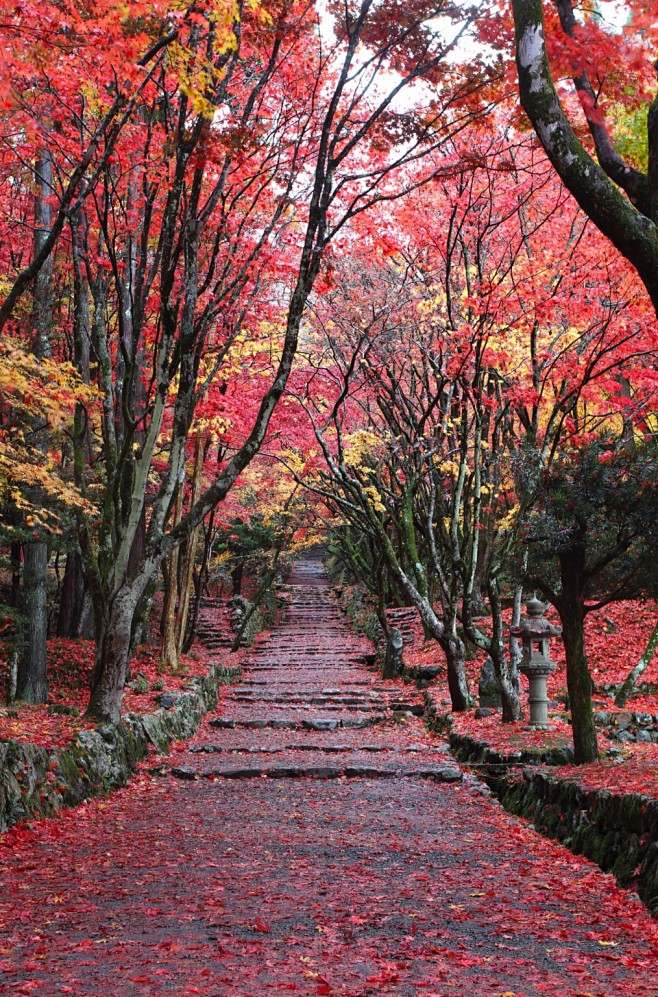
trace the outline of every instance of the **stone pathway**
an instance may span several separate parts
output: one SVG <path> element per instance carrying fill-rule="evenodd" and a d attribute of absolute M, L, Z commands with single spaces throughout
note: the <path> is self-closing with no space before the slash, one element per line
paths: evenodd
<path fill-rule="evenodd" d="M 469 774 L 461 775 L 440 740 L 428 734 L 417 712 L 421 700 L 410 688 L 382 682 L 361 666 L 363 650 L 331 603 L 317 563 L 301 561 L 290 579 L 291 603 L 279 628 L 249 654 L 242 684 L 226 691 L 219 709 L 195 739 L 151 773 L 144 771 L 123 791 L 30 828 L 14 828 L 0 843 L 0 994 L 58 995 L 259 997 L 290 992 L 303 997 L 450 997 L 608 997 L 612 995 L 658 995 L 657 927 L 636 897 L 616 888 L 611 878 L 504 812 Z"/>
<path fill-rule="evenodd" d="M 331 603 L 320 565 L 313 560 L 297 562 L 289 581 L 290 604 L 277 630 L 249 654 L 242 683 L 224 692 L 220 716 L 208 722 L 213 736 L 192 745 L 182 764 L 172 769 L 179 778 L 279 778 L 400 777 L 429 778 L 443 783 L 462 780 L 460 769 L 448 758 L 446 744 L 409 739 L 405 727 L 411 717 L 424 715 L 423 697 L 411 686 L 403 692 L 374 678 L 363 667 L 365 647 L 348 634 L 340 611 Z M 397 722 L 399 731 L 390 732 Z"/>

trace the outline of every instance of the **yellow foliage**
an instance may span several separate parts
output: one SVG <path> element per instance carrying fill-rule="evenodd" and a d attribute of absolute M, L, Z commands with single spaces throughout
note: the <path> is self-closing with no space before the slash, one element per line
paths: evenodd
<path fill-rule="evenodd" d="M 383 438 L 370 430 L 364 429 L 360 429 L 349 435 L 345 438 L 344 453 L 344 463 L 349 467 L 358 467 L 362 465 L 365 459 L 376 454 L 386 442 Z"/>
<path fill-rule="evenodd" d="M 90 407 L 98 400 L 98 391 L 82 382 L 75 368 L 69 363 L 61 363 L 49 358 L 37 358 L 10 340 L 0 347 L 0 403 L 5 413 L 6 421 L 0 432 L 0 493 L 5 493 L 24 514 L 27 527 L 40 527 L 57 533 L 57 511 L 45 505 L 61 504 L 91 514 L 94 507 L 80 493 L 78 489 L 61 475 L 59 453 L 46 451 L 34 442 L 35 428 L 45 430 L 50 445 L 70 428 L 74 409 L 77 403 Z"/>
<path fill-rule="evenodd" d="M 373 484 L 364 486 L 363 490 L 371 507 L 378 513 L 382 513 L 386 512 L 386 507 L 383 502 L 381 494 Z"/>
<path fill-rule="evenodd" d="M 209 418 L 203 418 L 195 419 L 191 431 L 191 435 L 198 433 L 208 434 L 215 441 L 220 438 L 227 436 L 232 425 L 231 420 L 223 416 L 216 415 Z"/>
<path fill-rule="evenodd" d="M 500 531 L 509 530 L 515 526 L 520 508 L 520 506 L 517 502 L 496 524 L 496 528 Z"/>
<path fill-rule="evenodd" d="M 447 460 L 442 462 L 438 463 L 438 469 L 441 473 L 448 474 L 451 476 L 456 478 L 459 474 L 460 466 L 455 460 Z"/>
<path fill-rule="evenodd" d="M 305 461 L 303 456 L 299 451 L 288 448 L 280 451 L 278 455 L 279 457 L 291 471 L 300 476 L 304 469 Z"/>
<path fill-rule="evenodd" d="M 67 362 L 60 363 L 49 358 L 38 358 L 10 342 L 0 347 L 0 401 L 11 407 L 13 413 L 28 419 L 36 418 L 46 422 L 50 431 L 58 431 L 69 424 L 73 408 L 77 402 L 88 405 L 98 399 L 98 393 L 96 389 L 83 383 L 73 365 Z"/>

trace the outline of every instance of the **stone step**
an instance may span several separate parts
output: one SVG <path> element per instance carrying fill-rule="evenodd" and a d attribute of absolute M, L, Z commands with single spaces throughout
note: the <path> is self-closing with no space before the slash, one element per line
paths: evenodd
<path fill-rule="evenodd" d="M 397 748 L 383 744 L 356 744 L 338 743 L 318 744 L 299 742 L 301 743 L 289 743 L 279 746 L 263 746 L 259 744 L 255 746 L 210 744 L 192 745 L 188 748 L 190 754 L 264 754 L 268 755 L 295 752 L 295 751 L 314 752 L 321 754 L 361 753 L 386 755 L 391 753 L 429 756 L 448 753 L 444 745 L 438 748 L 430 748 L 423 744 Z"/>
<path fill-rule="evenodd" d="M 462 774 L 459 769 L 449 766 L 426 766 L 417 768 L 374 765 L 282 765 L 251 765 L 216 767 L 202 770 L 189 766 L 176 766 L 170 770 L 172 775 L 180 779 L 190 780 L 201 779 L 257 779 L 261 778 L 282 779 L 306 778 L 327 779 L 349 778 L 362 779 L 393 778 L 414 778 L 427 779 L 441 783 L 454 783 L 462 780 Z M 157 772 L 168 772 L 169 770 L 158 769 Z"/>
<path fill-rule="evenodd" d="M 426 708 L 421 704 L 372 702 L 360 701 L 351 704 L 346 701 L 331 703 L 325 699 L 303 698 L 296 700 L 289 697 L 274 698 L 268 697 L 237 697 L 229 695 L 224 701 L 225 708 L 234 703 L 241 705 L 249 704 L 255 707 L 263 706 L 274 711 L 293 710 L 298 713 L 307 709 L 319 707 L 330 713 L 345 712 L 352 714 L 361 713 L 370 715 L 383 710 L 388 710 L 396 714 L 423 716 Z"/>
<path fill-rule="evenodd" d="M 348 677 L 350 686 L 366 686 L 374 692 L 380 693 L 391 691 L 385 686 L 377 685 L 373 685 L 372 679 L 358 677 L 358 673 L 350 672 Z M 280 678 L 278 672 L 276 672 L 277 681 L 276 683 L 277 687 L 290 686 L 296 689 L 300 687 L 300 678 Z M 239 685 L 244 686 L 251 685 L 260 686 L 271 686 L 270 682 L 263 678 L 253 679 L 246 674 Z M 337 680 L 335 675 L 330 676 L 337 681 L 341 681 L 339 676 Z"/>
<path fill-rule="evenodd" d="M 391 699 L 377 694 L 370 695 L 359 690 L 352 692 L 346 688 L 341 694 L 327 695 L 312 689 L 281 689 L 270 686 L 228 693 L 234 701 L 241 700 L 252 703 L 257 701 L 266 702 L 294 702 L 310 704 L 321 703 L 344 704 L 354 706 L 362 704 L 368 707 L 375 705 L 385 706 Z"/>
<path fill-rule="evenodd" d="M 288 670 L 292 667 L 302 667 L 304 673 L 314 673 L 327 674 L 330 670 L 332 679 L 336 674 L 353 675 L 355 666 L 347 667 L 348 663 L 336 663 L 338 662 L 316 664 L 315 662 L 306 662 L 300 663 L 293 660 L 286 663 L 269 660 L 267 664 L 260 664 L 250 661 L 248 664 L 249 672 L 264 672 L 277 670 L 279 669 Z M 362 684 L 369 684 L 365 682 Z"/>
<path fill-rule="evenodd" d="M 362 729 L 390 721 L 390 714 L 374 714 L 366 717 L 323 717 L 314 719 L 298 717 L 276 718 L 272 717 L 262 718 L 241 718 L 219 717 L 210 720 L 208 725 L 216 729 L 234 729 L 238 728 L 256 730 L 274 729 L 281 730 L 287 730 L 300 729 L 312 731 L 330 731 L 340 729 Z"/>

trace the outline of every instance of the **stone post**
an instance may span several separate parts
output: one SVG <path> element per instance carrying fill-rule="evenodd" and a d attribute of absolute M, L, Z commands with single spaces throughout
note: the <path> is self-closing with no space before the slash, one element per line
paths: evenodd
<path fill-rule="evenodd" d="M 404 642 L 400 629 L 393 627 L 390 631 L 389 639 L 387 643 L 384 664 L 382 670 L 382 678 L 387 679 L 391 679 L 395 678 L 402 672 L 403 666 L 403 646 Z"/>

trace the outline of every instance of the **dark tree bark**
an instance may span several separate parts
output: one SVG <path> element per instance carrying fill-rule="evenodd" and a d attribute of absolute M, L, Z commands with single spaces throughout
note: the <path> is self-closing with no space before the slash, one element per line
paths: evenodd
<path fill-rule="evenodd" d="M 209 575 L 210 561 L 215 515 L 213 511 L 208 518 L 207 522 L 203 527 L 203 549 L 198 571 L 193 572 L 194 595 L 182 646 L 182 653 L 188 653 L 192 646 L 196 637 L 204 588 L 207 584 Z"/>
<path fill-rule="evenodd" d="M 503 722 L 514 722 L 520 718 L 521 712 L 517 683 L 515 681 L 515 665 L 511 654 L 507 654 L 500 589 L 496 578 L 490 578 L 488 582 L 488 592 L 491 609 L 493 632 L 492 638 L 487 649 L 493 663 L 500 691 Z"/>
<path fill-rule="evenodd" d="M 103 618 L 97 622 L 97 642 L 95 664 L 93 672 L 88 714 L 103 722 L 117 722 L 120 718 L 120 708 L 125 682 L 128 674 L 133 620 L 138 600 L 133 589 L 124 588 L 112 602 L 106 606 Z"/>
<path fill-rule="evenodd" d="M 574 133 L 554 86 L 546 51 L 542 0 L 512 0 L 516 35 L 516 55 L 521 103 L 553 166 L 582 209 L 634 267 L 642 280 L 658 314 L 658 99 L 650 106 L 648 117 L 649 162 L 647 177 L 623 163 L 613 150 L 608 134 L 594 108 L 588 113 L 586 100 L 583 105 L 595 144 L 598 162 L 592 158 Z M 556 0 L 564 31 L 569 34 L 573 16 L 571 0 Z M 575 77 L 579 92 L 588 95 L 589 80 L 581 73 Z"/>
<path fill-rule="evenodd" d="M 465 654 L 465 648 L 463 642 L 456 637 L 445 639 L 442 646 L 446 659 L 448 685 L 451 701 L 451 708 L 453 712 L 461 712 L 469 709 L 472 705 L 472 698 L 469 691 L 466 673 Z"/>
<path fill-rule="evenodd" d="M 382 679 L 394 679 L 398 677 L 402 671 L 403 665 L 403 638 L 399 628 L 393 627 L 390 631 L 387 642 L 384 662 L 382 668 Z"/>
<path fill-rule="evenodd" d="M 11 584 L 11 605 L 17 609 L 20 604 L 21 559 L 21 545 L 19 541 L 13 541 L 10 548 L 11 570 L 12 579 Z"/>
<path fill-rule="evenodd" d="M 563 628 L 562 637 L 565 648 L 569 704 L 572 718 L 575 764 L 584 764 L 598 760 L 598 746 L 592 706 L 592 682 L 588 667 L 585 645 L 584 623 L 585 615 L 585 544 L 577 542 L 559 554 L 561 578 L 561 594 L 556 604 Z"/>
<path fill-rule="evenodd" d="M 82 560 L 78 552 L 70 550 L 67 555 L 63 581 L 62 585 L 56 631 L 59 637 L 69 638 L 80 636 L 80 624 L 83 612 L 85 597 L 85 586 L 83 572 Z"/>
<path fill-rule="evenodd" d="M 19 664 L 16 697 L 35 703 L 47 701 L 46 661 L 47 621 L 47 581 L 48 547 L 42 540 L 23 544 L 26 624 L 26 637 Z M 52 257 L 39 270 L 35 283 L 32 316 L 33 327 L 32 348 L 37 358 L 50 356 L 50 339 L 52 327 Z M 35 164 L 35 184 L 36 188 L 34 218 L 35 222 L 34 255 L 36 259 L 49 236 L 52 226 L 52 213 L 50 202 L 53 186 L 53 164 L 49 152 L 44 152 Z M 45 453 L 48 447 L 48 431 L 45 425 L 35 425 L 33 431 L 37 449 Z"/>
<path fill-rule="evenodd" d="M 47 569 L 48 555 L 47 544 L 39 543 L 23 544 L 25 609 L 26 620 L 23 646 L 18 668 L 16 698 L 35 704 L 47 701 L 48 693 L 46 670 L 47 606 Z"/>
<path fill-rule="evenodd" d="M 231 573 L 232 596 L 237 596 L 242 594 L 242 588 L 244 569 L 244 562 L 240 561 L 233 569 Z"/>

